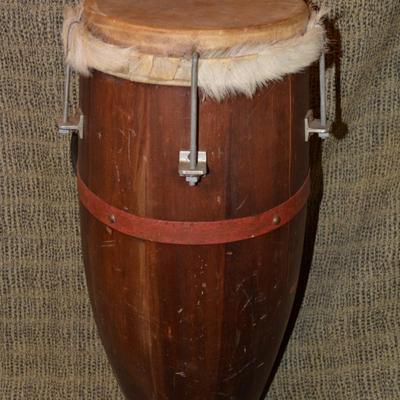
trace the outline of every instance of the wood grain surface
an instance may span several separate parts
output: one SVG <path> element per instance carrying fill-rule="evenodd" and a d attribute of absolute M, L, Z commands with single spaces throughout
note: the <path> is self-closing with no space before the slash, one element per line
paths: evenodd
<path fill-rule="evenodd" d="M 95 317 L 104 346 L 122 389 L 128 400 L 209 400 L 218 399 L 259 400 L 283 336 L 296 290 L 304 233 L 305 209 L 289 224 L 265 236 L 233 244 L 208 246 L 183 246 L 152 243 L 125 236 L 101 224 L 81 206 L 82 241 L 88 288 Z M 240 96 L 222 103 L 205 100 L 200 102 L 199 147 L 208 153 L 209 175 L 196 187 L 189 187 L 178 174 L 178 152 L 189 147 L 190 89 L 134 83 L 96 72 L 92 77 L 81 80 L 81 106 L 86 118 L 86 127 L 79 151 L 79 166 L 81 177 L 91 190 L 112 205 L 136 215 L 179 221 L 218 220 L 254 215 L 280 204 L 299 189 L 308 174 L 308 146 L 304 141 L 303 121 L 308 105 L 308 78 L 306 74 L 291 76 L 258 92 L 253 99 Z"/>
<path fill-rule="evenodd" d="M 201 52 L 229 48 L 249 42 L 268 42 L 287 39 L 304 32 L 309 16 L 309 9 L 303 0 L 254 0 L 250 1 L 234 0 L 187 0 L 86 0 L 84 6 L 84 17 L 88 28 L 111 43 L 127 46 L 134 46 L 151 54 L 180 56 L 191 54 L 194 48 Z"/>

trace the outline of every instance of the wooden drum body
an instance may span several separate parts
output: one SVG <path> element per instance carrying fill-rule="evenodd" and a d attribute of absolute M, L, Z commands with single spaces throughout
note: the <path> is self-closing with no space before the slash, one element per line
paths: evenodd
<path fill-rule="evenodd" d="M 83 75 L 80 82 L 81 124 L 69 126 L 65 118 L 60 130 L 78 129 L 80 133 L 78 165 L 78 188 L 81 205 L 81 230 L 87 282 L 94 314 L 105 349 L 126 398 L 130 400 L 259 400 L 269 376 L 284 334 L 295 296 L 303 245 L 309 181 L 308 143 L 305 139 L 305 119 L 309 103 L 307 66 L 318 58 L 324 45 L 324 34 L 318 14 L 311 13 L 301 0 L 260 0 L 249 2 L 230 0 L 192 2 L 190 11 L 185 1 L 139 0 L 87 0 L 84 5 L 66 16 L 64 35 L 67 63 Z M 190 149 L 191 121 L 198 122 L 198 150 L 207 154 L 207 173 L 197 185 L 190 186 L 178 172 L 181 151 Z M 197 101 L 196 73 L 200 85 L 199 105 L 191 108 Z"/>
<path fill-rule="evenodd" d="M 207 400 L 223 398 L 259 400 L 284 334 L 296 290 L 304 234 L 305 210 L 289 223 L 261 237 L 228 244 L 202 246 L 159 244 L 133 238 L 115 231 L 99 222 L 82 207 L 81 218 L 84 257 L 88 286 L 94 313 L 104 346 L 127 399 L 174 399 Z M 93 77 L 81 82 L 82 110 L 87 119 L 84 137 L 79 146 L 79 170 L 82 179 L 95 194 L 113 206 L 139 216 L 174 221 L 207 221 L 231 219 L 257 214 L 283 203 L 303 185 L 308 173 L 308 147 L 304 140 L 303 122 L 308 102 L 307 74 L 292 76 L 257 93 L 253 100 L 242 96 L 223 103 L 206 100 L 200 104 L 200 148 L 208 148 L 209 175 L 196 187 L 189 187 L 177 173 L 177 156 L 180 149 L 188 147 L 187 139 L 190 89 L 129 82 L 96 72 Z"/>

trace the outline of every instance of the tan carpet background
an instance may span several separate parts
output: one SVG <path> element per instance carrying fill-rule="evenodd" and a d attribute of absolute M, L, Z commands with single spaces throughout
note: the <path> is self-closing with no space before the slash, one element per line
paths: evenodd
<path fill-rule="evenodd" d="M 400 398 L 399 342 L 400 336 L 400 10 L 399 0 L 326 0 L 318 2 L 331 7 L 335 22 L 332 27 L 333 38 L 329 87 L 330 116 L 341 121 L 336 132 L 337 137 L 322 146 L 322 176 L 318 164 L 318 146 L 314 145 L 314 181 L 324 183 L 315 187 L 316 192 L 323 191 L 314 256 L 303 304 L 292 336 L 267 399 L 396 400 Z M 59 34 L 64 0 L 1 0 L 0 5 L 0 394 L 0 400 L 122 399 L 99 343 L 89 307 L 81 262 L 74 180 L 70 172 L 67 138 L 58 138 L 54 123 L 61 110 L 63 67 Z"/>

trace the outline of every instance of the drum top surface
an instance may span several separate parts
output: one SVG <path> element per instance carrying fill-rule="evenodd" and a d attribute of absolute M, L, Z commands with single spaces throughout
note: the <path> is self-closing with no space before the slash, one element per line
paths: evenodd
<path fill-rule="evenodd" d="M 89 28 L 111 43 L 122 45 L 135 46 L 147 49 L 151 54 L 186 55 L 196 49 L 200 51 L 211 51 L 219 49 L 226 49 L 249 42 L 268 42 L 286 39 L 304 33 L 309 15 L 308 7 L 303 0 L 156 0 L 85 0 L 84 17 Z"/>

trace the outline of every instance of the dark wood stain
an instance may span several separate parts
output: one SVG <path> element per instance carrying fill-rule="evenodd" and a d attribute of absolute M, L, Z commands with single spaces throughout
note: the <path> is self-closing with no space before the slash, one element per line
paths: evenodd
<path fill-rule="evenodd" d="M 216 399 L 259 400 L 284 334 L 295 293 L 304 234 L 305 210 L 289 224 L 265 236 L 241 242 L 214 246 L 177 246 L 146 242 L 109 230 L 81 207 L 82 241 L 88 288 L 95 317 L 104 346 L 122 389 L 128 400 L 209 400 Z M 258 92 L 253 99 L 239 96 L 221 103 L 205 100 L 200 103 L 200 148 L 208 153 L 209 174 L 196 188 L 189 187 L 178 173 L 178 151 L 188 148 L 190 90 L 186 88 L 138 84 L 95 72 L 93 77 L 81 80 L 81 106 L 86 118 L 85 138 L 80 142 L 78 163 L 82 179 L 92 191 L 109 203 L 136 215 L 177 221 L 218 220 L 247 216 L 262 212 L 283 202 L 300 188 L 308 173 L 308 146 L 304 141 L 303 120 L 308 104 L 307 74 L 291 76 Z"/>

